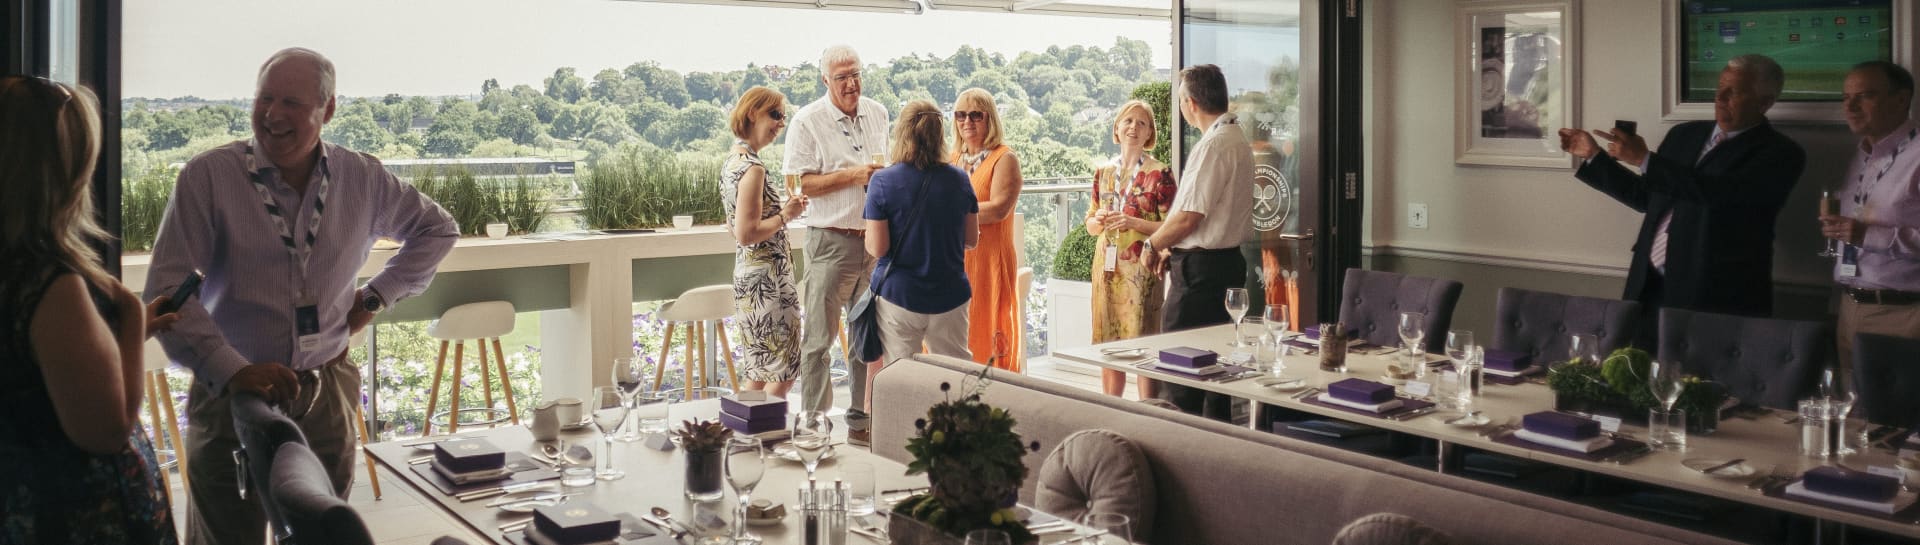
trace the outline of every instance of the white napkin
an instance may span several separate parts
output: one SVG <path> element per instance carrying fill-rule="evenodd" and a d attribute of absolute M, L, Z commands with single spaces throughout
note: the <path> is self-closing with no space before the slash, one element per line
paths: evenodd
<path fill-rule="evenodd" d="M 1188 375 L 1207 376 L 1220 373 L 1225 371 L 1224 367 L 1218 364 L 1210 365 L 1204 367 L 1194 368 L 1185 367 L 1174 364 L 1162 362 L 1156 362 L 1155 367 L 1160 369 Z"/>
<path fill-rule="evenodd" d="M 1370 412 L 1379 413 L 1398 409 L 1403 405 L 1403 401 L 1397 398 L 1377 404 L 1369 404 L 1344 400 L 1334 397 L 1327 393 L 1321 393 L 1317 399 L 1321 402 Z"/>
<path fill-rule="evenodd" d="M 1856 499 L 1817 492 L 1806 489 L 1803 481 L 1795 481 L 1784 489 L 1787 495 L 1866 510 L 1878 513 L 1889 515 L 1902 511 L 1913 504 L 1916 500 L 1916 495 L 1912 493 L 1899 493 L 1887 502 Z"/>
<path fill-rule="evenodd" d="M 1527 430 L 1521 429 L 1514 432 L 1516 437 L 1541 445 L 1567 450 L 1589 453 L 1609 447 L 1613 444 L 1613 440 L 1605 436 L 1598 436 L 1584 440 L 1569 440 Z"/>
<path fill-rule="evenodd" d="M 1534 374 L 1543 370 L 1543 367 L 1538 365 L 1532 365 L 1517 371 L 1507 371 L 1483 367 L 1482 370 L 1485 374 L 1510 378 Z"/>

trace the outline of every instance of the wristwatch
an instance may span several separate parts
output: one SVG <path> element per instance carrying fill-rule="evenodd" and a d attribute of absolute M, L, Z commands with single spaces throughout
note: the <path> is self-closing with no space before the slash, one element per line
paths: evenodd
<path fill-rule="evenodd" d="M 1151 243 L 1150 237 L 1142 239 L 1142 255 L 1154 253 L 1155 249 Z"/>
<path fill-rule="evenodd" d="M 382 310 L 385 306 L 384 300 L 376 290 L 370 286 L 365 289 L 364 296 L 360 302 L 361 308 L 365 311 L 371 313 L 376 313 Z"/>

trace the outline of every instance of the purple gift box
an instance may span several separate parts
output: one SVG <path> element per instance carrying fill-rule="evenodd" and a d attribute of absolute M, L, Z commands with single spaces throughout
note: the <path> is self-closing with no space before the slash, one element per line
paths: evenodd
<path fill-rule="evenodd" d="M 468 439 L 443 441 L 435 444 L 435 460 L 447 470 L 457 473 L 468 473 L 498 469 L 505 466 L 505 452 L 486 440 L 467 438 Z"/>
<path fill-rule="evenodd" d="M 743 401 L 734 396 L 730 395 L 721 397 L 721 413 L 730 414 L 742 420 L 751 421 L 757 421 L 768 419 L 783 421 L 787 413 L 788 403 L 784 398 L 772 398 L 756 401 Z"/>
<path fill-rule="evenodd" d="M 1165 363 L 1188 368 L 1199 368 L 1213 365 L 1217 362 L 1218 354 L 1212 351 L 1188 347 L 1176 347 L 1162 350 L 1159 355 L 1159 361 Z"/>
<path fill-rule="evenodd" d="M 1316 325 L 1303 327 L 1302 331 L 1307 338 L 1316 340 L 1320 338 L 1321 333 L 1320 326 Z M 1354 328 L 1350 328 L 1345 332 L 1350 339 L 1358 335 L 1358 330 Z"/>
<path fill-rule="evenodd" d="M 578 501 L 534 508 L 533 526 L 542 533 L 560 543 L 575 544 L 609 541 L 616 539 L 620 533 L 620 521 L 594 505 Z"/>
<path fill-rule="evenodd" d="M 1522 425 L 1525 430 L 1567 440 L 1586 440 L 1597 436 L 1600 431 L 1599 422 L 1590 419 L 1553 411 L 1544 411 L 1524 415 Z"/>
<path fill-rule="evenodd" d="M 1530 367 L 1532 355 L 1526 352 L 1487 349 L 1484 355 L 1484 368 L 1505 371 L 1518 371 Z"/>
<path fill-rule="evenodd" d="M 719 418 L 723 425 L 738 433 L 752 435 L 784 429 L 785 424 L 783 415 L 775 415 L 774 417 L 748 420 L 727 412 L 722 411 Z"/>
<path fill-rule="evenodd" d="M 1327 385 L 1327 394 L 1340 400 L 1358 403 L 1375 404 L 1387 402 L 1394 398 L 1395 388 L 1389 385 L 1358 378 L 1350 378 Z"/>
<path fill-rule="evenodd" d="M 1823 466 L 1807 471 L 1803 476 L 1803 486 L 1809 491 L 1867 501 L 1885 501 L 1894 497 L 1898 493 L 1899 482 L 1895 478 L 1859 471 L 1853 471 L 1831 466 Z"/>

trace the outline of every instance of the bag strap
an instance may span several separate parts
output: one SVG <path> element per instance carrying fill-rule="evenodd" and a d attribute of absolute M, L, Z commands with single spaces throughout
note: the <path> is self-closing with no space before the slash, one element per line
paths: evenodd
<path fill-rule="evenodd" d="M 902 232 L 901 240 L 907 240 L 918 223 L 922 210 L 923 205 L 932 173 L 932 168 L 929 168 L 923 178 L 911 209 L 911 215 L 906 218 L 908 222 L 907 229 Z M 889 259 L 887 266 L 883 271 L 879 282 L 870 286 L 870 291 L 877 294 L 890 275 L 894 259 Z M 888 257 L 895 259 L 898 247 L 890 241 Z"/>

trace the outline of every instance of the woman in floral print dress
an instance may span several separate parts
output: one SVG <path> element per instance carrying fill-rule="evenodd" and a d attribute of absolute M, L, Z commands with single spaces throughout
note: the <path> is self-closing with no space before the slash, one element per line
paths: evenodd
<path fill-rule="evenodd" d="M 1159 333 L 1164 289 L 1159 277 L 1149 272 L 1140 257 L 1141 243 L 1163 223 L 1177 188 L 1168 167 L 1146 153 L 1157 143 L 1151 108 L 1137 99 L 1121 105 L 1112 130 L 1114 141 L 1121 146 L 1121 154 L 1096 170 L 1093 187 L 1096 205 L 1090 207 L 1085 223 L 1088 232 L 1098 237 L 1092 267 L 1092 319 L 1094 344 Z M 1125 390 L 1125 372 L 1102 370 L 1102 385 L 1107 394 L 1118 396 Z M 1152 398 L 1152 381 L 1140 376 L 1138 383 L 1141 399 Z"/>
<path fill-rule="evenodd" d="M 722 168 L 720 185 L 730 231 L 737 243 L 734 277 L 735 321 L 742 335 L 744 390 L 763 390 L 776 398 L 784 398 L 799 373 L 801 331 L 800 304 L 795 285 L 786 224 L 803 213 L 807 203 L 805 196 L 788 196 L 784 199 L 759 158 L 757 151 L 772 142 L 786 125 L 786 104 L 783 94 L 758 85 L 743 94 L 730 116 L 730 126 L 737 140 Z"/>

